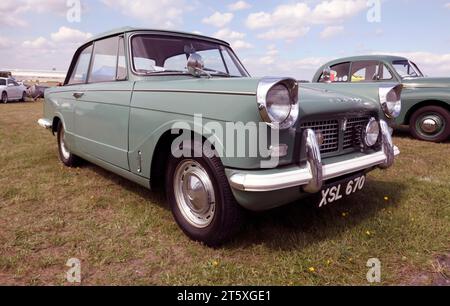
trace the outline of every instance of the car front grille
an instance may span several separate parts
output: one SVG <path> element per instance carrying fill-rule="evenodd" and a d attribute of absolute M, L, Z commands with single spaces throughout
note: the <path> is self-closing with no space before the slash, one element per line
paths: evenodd
<path fill-rule="evenodd" d="M 317 121 L 307 122 L 301 125 L 302 130 L 308 129 L 312 129 L 316 133 L 320 131 L 323 135 L 324 139 L 323 143 L 320 148 L 322 154 L 334 152 L 338 150 L 339 146 L 339 120 L 328 120 L 326 121 Z"/>
<path fill-rule="evenodd" d="M 323 143 L 320 147 L 321 154 L 331 155 L 338 154 L 343 151 L 347 151 L 353 149 L 359 149 L 361 146 L 362 137 L 362 132 L 370 120 L 370 116 L 362 116 L 360 117 L 344 118 L 331 120 L 309 121 L 301 124 L 301 130 L 311 129 L 315 132 L 321 132 L 323 136 Z M 344 131 L 344 126 L 346 127 Z"/>
<path fill-rule="evenodd" d="M 344 135 L 343 148 L 344 150 L 349 149 L 355 147 L 359 147 L 361 146 L 362 136 L 362 132 L 367 125 L 370 119 L 369 117 L 362 117 L 360 118 L 354 118 L 348 119 L 346 132 L 345 130 Z"/>

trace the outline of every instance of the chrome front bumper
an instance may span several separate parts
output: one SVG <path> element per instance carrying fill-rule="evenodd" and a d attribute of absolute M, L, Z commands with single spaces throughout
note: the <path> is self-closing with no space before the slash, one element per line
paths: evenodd
<path fill-rule="evenodd" d="M 298 167 L 283 171 L 270 173 L 246 172 L 239 172 L 232 174 L 229 180 L 231 187 L 237 190 L 251 192 L 265 192 L 279 190 L 294 187 L 303 187 L 304 191 L 310 193 L 317 193 L 322 189 L 324 181 L 343 176 L 375 167 L 379 167 L 383 169 L 390 168 L 393 164 L 395 156 L 400 155 L 400 150 L 393 144 L 388 125 L 385 121 L 381 120 L 382 147 L 382 151 L 356 158 L 340 162 L 327 165 L 322 164 L 320 149 L 314 131 L 310 130 L 305 130 L 303 140 L 303 147 L 306 148 L 307 162 L 304 168 Z"/>
<path fill-rule="evenodd" d="M 38 121 L 38 125 L 42 127 L 42 128 L 51 129 L 53 124 L 53 123 L 47 119 L 39 119 Z"/>

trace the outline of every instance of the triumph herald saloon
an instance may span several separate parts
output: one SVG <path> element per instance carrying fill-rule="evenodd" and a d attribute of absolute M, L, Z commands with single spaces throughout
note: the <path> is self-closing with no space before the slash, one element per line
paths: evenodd
<path fill-rule="evenodd" d="M 378 168 L 385 169 L 391 167 L 400 150 L 392 144 L 390 124 L 400 110 L 401 85 L 394 83 L 367 84 L 354 89 L 341 87 L 337 84 L 307 84 L 300 86 L 295 79 L 282 77 L 252 78 L 228 43 L 217 39 L 193 34 L 155 30 L 124 28 L 91 39 L 76 51 L 63 86 L 46 90 L 43 118 L 37 123 L 56 134 L 60 161 L 68 167 L 75 166 L 80 159 L 86 160 L 148 188 L 163 188 L 174 217 L 182 230 L 191 238 L 214 247 L 233 237 L 245 220 L 246 211 L 263 211 L 293 202 L 311 195 L 317 195 L 317 206 L 324 207 L 364 189 L 367 172 Z"/>
<path fill-rule="evenodd" d="M 403 57 L 371 55 L 339 59 L 328 63 L 319 69 L 312 82 L 324 82 L 323 70 L 331 69 L 331 80 L 327 81 L 343 83 L 374 83 L 390 81 L 398 82 L 403 84 L 402 101 L 402 112 L 396 120 L 396 125 L 408 125 L 413 136 L 420 140 L 435 142 L 447 141 L 450 136 L 450 78 L 436 78 L 426 77 L 415 63 Z"/>

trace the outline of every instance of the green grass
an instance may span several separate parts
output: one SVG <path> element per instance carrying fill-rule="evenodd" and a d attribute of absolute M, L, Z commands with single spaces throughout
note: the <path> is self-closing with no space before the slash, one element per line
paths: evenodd
<path fill-rule="evenodd" d="M 218 285 L 318 285 L 338 284 L 366 285 L 367 259 L 377 256 L 382 262 L 383 284 L 444 284 L 449 275 L 450 225 L 450 144 L 431 144 L 412 140 L 405 134 L 396 135 L 395 142 L 403 151 L 394 168 L 387 171 L 376 171 L 371 174 L 365 191 L 341 202 L 323 209 L 316 209 L 310 202 L 298 202 L 273 211 L 251 215 L 242 233 L 221 249 L 211 249 L 189 240 L 179 229 L 173 220 L 162 194 L 149 191 L 86 162 L 78 169 L 65 169 L 58 160 L 55 137 L 35 124 L 42 114 L 42 103 L 11 103 L 0 107 L 0 284 L 46 284 L 65 285 L 66 261 L 74 256 L 82 261 L 83 284 Z"/>

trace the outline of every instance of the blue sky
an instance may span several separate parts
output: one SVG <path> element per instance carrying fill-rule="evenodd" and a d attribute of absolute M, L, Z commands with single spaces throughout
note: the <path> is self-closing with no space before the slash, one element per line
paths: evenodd
<path fill-rule="evenodd" d="M 199 32 L 206 35 L 219 37 L 230 42 L 253 76 L 271 75 L 292 76 L 309 80 L 316 69 L 326 61 L 343 56 L 377 53 L 400 54 L 411 58 L 419 64 L 428 76 L 450 76 L 450 0 L 423 1 L 419 0 L 354 0 L 256 1 L 251 0 L 239 1 L 138 0 L 109 0 L 79 1 L 81 8 L 80 22 L 71 22 L 67 19 L 68 3 L 77 5 L 77 0 L 2 0 L 0 4 L 0 68 L 51 69 L 66 70 L 76 47 L 91 35 L 125 25 Z M 368 15 L 380 7 L 379 22 L 369 22 Z"/>

